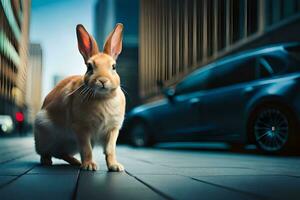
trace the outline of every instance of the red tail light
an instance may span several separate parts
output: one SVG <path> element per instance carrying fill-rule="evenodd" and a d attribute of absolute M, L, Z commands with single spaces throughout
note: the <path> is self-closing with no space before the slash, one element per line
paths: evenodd
<path fill-rule="evenodd" d="M 23 122 L 24 120 L 24 116 L 22 112 L 16 112 L 16 113 L 15 117 L 17 122 Z"/>

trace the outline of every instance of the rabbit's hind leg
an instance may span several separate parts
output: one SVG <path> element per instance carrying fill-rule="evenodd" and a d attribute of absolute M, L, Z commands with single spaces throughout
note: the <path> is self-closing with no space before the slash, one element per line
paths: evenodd
<path fill-rule="evenodd" d="M 55 148 L 55 140 L 56 136 L 54 135 L 56 130 L 53 124 L 50 119 L 49 119 L 45 110 L 41 110 L 37 115 L 34 125 L 34 131 L 35 147 L 36 151 L 40 156 L 40 161 L 42 165 L 52 165 L 53 148 L 54 150 Z"/>
<path fill-rule="evenodd" d="M 62 155 L 64 156 L 60 156 L 60 160 L 61 159 L 69 163 L 70 165 L 79 166 L 81 165 L 81 162 L 74 157 L 70 155 Z"/>
<path fill-rule="evenodd" d="M 52 157 L 49 155 L 41 155 L 40 161 L 41 165 L 44 165 L 48 166 L 52 165 Z"/>

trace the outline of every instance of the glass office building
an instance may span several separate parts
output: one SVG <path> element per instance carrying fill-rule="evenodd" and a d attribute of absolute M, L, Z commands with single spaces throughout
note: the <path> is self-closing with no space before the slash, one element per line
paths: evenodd
<path fill-rule="evenodd" d="M 0 0 L 0 115 L 9 115 L 14 118 L 15 113 L 20 111 L 26 113 L 27 106 L 25 101 L 26 89 L 26 80 L 28 52 L 29 19 L 30 7 L 30 0 Z"/>
<path fill-rule="evenodd" d="M 139 92 L 143 100 L 155 97 L 160 94 L 159 88 L 157 82 L 161 83 L 165 86 L 169 86 L 175 84 L 188 74 L 204 65 L 224 56 L 245 49 L 278 42 L 296 41 L 300 40 L 300 0 L 162 0 L 140 0 L 140 27 L 139 70 Z"/>
<path fill-rule="evenodd" d="M 27 70 L 27 83 L 26 96 L 26 100 L 28 108 L 28 122 L 33 123 L 36 115 L 39 110 L 41 109 L 42 101 L 42 82 L 43 60 L 43 53 L 41 45 L 38 43 L 30 43 L 29 48 L 29 58 Z"/>
<path fill-rule="evenodd" d="M 129 110 L 140 102 L 139 96 L 138 83 L 138 51 L 139 15 L 139 0 L 98 0 L 95 5 L 94 20 L 95 23 L 94 28 L 94 34 L 95 38 L 98 43 L 100 49 L 102 49 L 106 38 L 113 29 L 116 23 L 124 23 L 123 40 L 123 47 L 122 52 L 118 58 L 117 65 L 117 71 L 120 76 L 121 80 L 121 85 L 126 94 L 127 102 L 127 110 Z"/>

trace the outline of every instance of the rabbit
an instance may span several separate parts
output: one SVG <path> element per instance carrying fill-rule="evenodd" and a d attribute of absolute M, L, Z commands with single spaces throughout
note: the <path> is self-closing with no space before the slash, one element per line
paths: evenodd
<path fill-rule="evenodd" d="M 103 52 L 99 51 L 98 46 L 95 40 L 86 30 L 83 25 L 78 24 L 76 28 L 78 47 L 79 51 L 83 57 L 87 70 L 84 75 L 77 75 L 69 77 L 59 82 L 56 86 L 46 97 L 41 108 L 36 117 L 34 124 L 34 135 L 36 152 L 40 155 L 40 161 L 42 165 L 52 165 L 52 157 L 62 159 L 72 165 L 80 165 L 82 169 L 94 171 L 98 168 L 93 159 L 92 149 L 94 144 L 101 144 L 105 155 L 107 167 L 109 171 L 123 171 L 125 167 L 116 160 L 116 143 L 120 129 L 124 120 L 126 99 L 120 85 L 120 78 L 116 70 L 116 61 L 118 56 L 122 50 L 122 43 L 123 25 L 118 23 L 106 39 Z M 81 162 L 74 157 L 75 153 L 80 153 Z"/>

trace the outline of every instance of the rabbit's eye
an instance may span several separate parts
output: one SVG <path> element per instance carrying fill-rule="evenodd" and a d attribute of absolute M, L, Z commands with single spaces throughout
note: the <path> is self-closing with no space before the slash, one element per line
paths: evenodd
<path fill-rule="evenodd" d="M 112 67 L 113 70 L 116 70 L 116 64 L 113 64 Z"/>
<path fill-rule="evenodd" d="M 87 63 L 87 72 L 92 72 L 93 71 L 93 67 L 91 63 Z"/>

